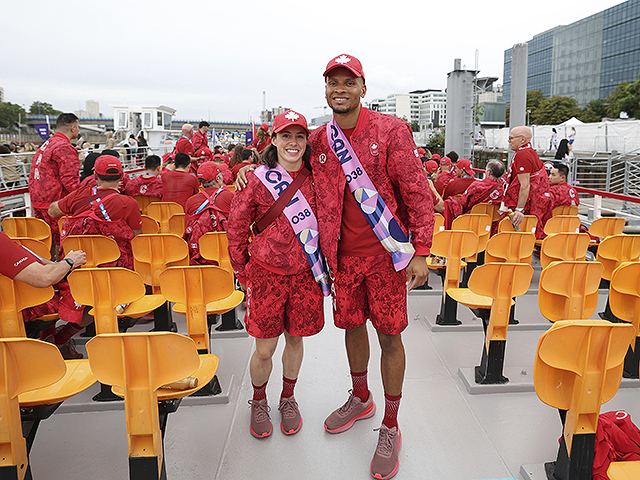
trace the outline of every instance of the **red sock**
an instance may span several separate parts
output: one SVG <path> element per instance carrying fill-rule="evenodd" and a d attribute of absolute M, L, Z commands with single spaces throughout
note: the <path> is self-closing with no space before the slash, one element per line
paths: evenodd
<path fill-rule="evenodd" d="M 402 394 L 396 395 L 389 395 L 385 393 L 385 415 L 382 423 L 389 428 L 398 427 L 397 417 L 400 401 Z"/>
<path fill-rule="evenodd" d="M 252 383 L 252 384 L 254 391 L 253 396 L 253 400 L 261 400 L 266 398 L 266 387 L 268 382 L 266 382 L 261 386 L 256 386 L 256 385 Z"/>
<path fill-rule="evenodd" d="M 351 372 L 353 388 L 353 395 L 359 397 L 362 402 L 368 401 L 369 396 L 369 392 L 367 378 L 367 371 L 358 373 L 356 372 Z"/>
<path fill-rule="evenodd" d="M 296 386 L 297 379 L 289 379 L 283 376 L 283 387 L 282 391 L 281 398 L 288 398 L 292 396 L 293 396 L 294 392 L 295 384 Z"/>

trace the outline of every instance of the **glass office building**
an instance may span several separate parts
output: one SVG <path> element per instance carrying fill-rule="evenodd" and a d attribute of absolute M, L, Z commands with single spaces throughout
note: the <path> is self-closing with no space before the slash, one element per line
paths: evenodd
<path fill-rule="evenodd" d="M 556 27 L 540 34 L 528 41 L 528 79 L 527 90 L 542 90 L 545 96 L 561 95 L 575 97 L 579 107 L 583 107 L 593 100 L 607 97 L 619 83 L 636 81 L 640 72 L 640 0 L 628 0 L 628 1 L 568 25 Z M 507 49 L 504 55 L 504 98 L 509 104 L 511 91 L 511 63 L 512 49 Z"/>

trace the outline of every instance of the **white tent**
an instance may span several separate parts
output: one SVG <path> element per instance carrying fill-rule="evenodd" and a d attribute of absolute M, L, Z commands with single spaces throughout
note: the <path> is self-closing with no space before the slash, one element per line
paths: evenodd
<path fill-rule="evenodd" d="M 581 121 L 575 117 L 573 117 L 568 120 L 560 124 L 559 126 L 564 126 L 581 125 L 585 123 Z"/>

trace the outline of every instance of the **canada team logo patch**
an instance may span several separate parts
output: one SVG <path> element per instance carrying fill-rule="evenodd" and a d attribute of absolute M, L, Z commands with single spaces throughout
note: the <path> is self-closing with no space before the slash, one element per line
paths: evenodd
<path fill-rule="evenodd" d="M 371 155 L 376 156 L 379 154 L 379 145 L 375 142 L 374 142 L 370 144 L 370 151 Z"/>

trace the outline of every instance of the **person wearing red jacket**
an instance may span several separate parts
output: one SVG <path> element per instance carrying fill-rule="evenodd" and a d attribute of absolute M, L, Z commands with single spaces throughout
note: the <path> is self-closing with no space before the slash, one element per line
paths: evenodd
<path fill-rule="evenodd" d="M 464 158 L 458 160 L 454 169 L 456 177 L 447 184 L 444 190 L 443 201 L 452 196 L 462 195 L 475 180 L 474 176 L 475 174 L 471 164 L 470 160 Z"/>
<path fill-rule="evenodd" d="M 281 429 L 286 436 L 297 433 L 303 424 L 298 405 L 293 394 L 303 356 L 303 337 L 317 334 L 324 327 L 323 294 L 312 272 L 306 250 L 310 245 L 305 243 L 305 251 L 294 229 L 294 224 L 314 219 L 316 210 L 312 179 L 309 173 L 310 147 L 307 140 L 309 133 L 305 117 L 295 111 L 287 111 L 274 118 L 272 142 L 263 153 L 264 164 L 257 172 L 247 174 L 247 187 L 235 194 L 227 226 L 230 260 L 242 289 L 247 292 L 247 312 L 245 318 L 247 332 L 256 338 L 256 347 L 250 362 L 250 373 L 254 391 L 251 407 L 250 431 L 256 438 L 264 438 L 270 435 L 273 429 L 268 413 L 266 389 L 272 367 L 272 360 L 280 335 L 284 332 L 286 342 L 283 357 L 283 387 L 279 405 L 281 416 Z M 277 197 L 300 175 L 304 176 L 301 185 L 289 204 L 299 213 L 291 218 L 286 208 L 276 216 L 272 223 L 263 230 L 252 235 L 252 224 L 261 220 L 273 205 Z"/>
<path fill-rule="evenodd" d="M 66 214 L 61 233 L 61 241 L 69 235 L 103 235 L 115 240 L 120 251 L 120 257 L 114 262 L 102 265 L 106 267 L 121 267 L 133 269 L 133 258 L 131 242 L 134 236 L 140 233 L 142 228 L 141 217 L 137 202 L 130 197 L 120 194 L 118 189 L 123 173 L 122 166 L 118 158 L 110 155 L 101 155 L 96 161 L 94 167 L 95 187 L 81 187 L 58 201 L 52 203 L 49 209 L 49 215 L 56 219 Z M 77 303 L 71 296 L 68 283 L 64 281 L 59 284 L 60 296 L 59 310 L 60 316 L 69 323 L 56 329 L 54 337 L 57 345 L 65 343 L 94 319 L 84 312 L 84 306 Z"/>
<path fill-rule="evenodd" d="M 224 183 L 222 170 L 221 166 L 213 162 L 206 162 L 198 168 L 198 179 L 204 189 L 187 200 L 185 208 L 186 222 L 183 238 L 188 243 L 190 259 L 190 265 L 216 265 L 216 262 L 204 259 L 200 254 L 199 245 L 199 239 L 204 233 L 212 231 L 226 231 L 226 226 L 230 211 L 234 193 L 229 190 Z"/>
<path fill-rule="evenodd" d="M 145 160 L 145 173 L 128 181 L 125 187 L 125 193 L 132 197 L 140 195 L 154 197 L 162 199 L 163 192 L 162 187 L 162 180 L 160 176 L 162 170 L 160 157 L 156 155 L 148 155 Z"/>
<path fill-rule="evenodd" d="M 336 326 L 345 330 L 347 355 L 351 372 L 353 389 L 346 403 L 325 419 L 325 429 L 332 434 L 348 430 L 356 420 L 372 417 L 376 409 L 367 381 L 369 354 L 369 340 L 366 323 L 369 318 L 377 332 L 382 354 L 381 366 L 385 400 L 385 412 L 370 470 L 373 477 L 387 479 L 395 475 L 399 466 L 400 433 L 397 418 L 404 375 L 405 357 L 401 334 L 407 325 L 407 290 L 424 284 L 428 274 L 426 259 L 431 243 L 434 221 L 433 202 L 427 180 L 408 124 L 398 118 L 366 109 L 360 102 L 367 92 L 361 63 L 356 57 L 342 54 L 332 59 L 325 69 L 325 97 L 333 112 L 333 122 L 314 131 L 310 138 L 312 149 L 311 163 L 316 191 L 321 246 L 327 260 L 333 280 L 334 320 Z M 410 238 L 415 254 L 404 269 L 397 271 L 390 254 L 372 228 L 373 216 L 364 217 L 371 209 L 361 189 L 358 200 L 347 185 L 361 175 L 357 168 L 346 175 L 340 161 L 347 162 L 342 137 L 336 137 L 338 126 L 351 146 L 370 182 L 395 220 L 394 225 Z M 392 234 L 394 240 L 402 236 L 395 230 Z M 367 186 L 367 198 L 375 193 Z"/>
<path fill-rule="evenodd" d="M 256 148 L 259 154 L 261 154 L 271 142 L 271 137 L 269 134 L 269 127 L 267 123 L 263 123 L 259 128 L 253 141 L 249 148 Z"/>
<path fill-rule="evenodd" d="M 52 235 L 52 258 L 57 258 L 60 241 L 60 234 L 57 221 L 49 216 L 48 210 L 51 203 L 60 199 L 78 188 L 80 183 L 80 165 L 78 151 L 70 142 L 79 136 L 79 119 L 74 113 L 64 113 L 59 115 L 56 124 L 56 133 L 41 145 L 32 158 L 29 182 L 29 190 L 34 216 L 44 220 L 50 226 Z"/>
<path fill-rule="evenodd" d="M 198 126 L 198 130 L 193 134 L 192 143 L 195 152 L 203 148 L 208 148 L 208 137 L 207 137 L 210 125 L 207 121 L 201 121 Z"/>
<path fill-rule="evenodd" d="M 578 194 L 575 188 L 567 183 L 567 179 L 569 174 L 569 168 L 564 164 L 559 162 L 555 162 L 549 173 L 549 187 L 548 191 L 544 193 L 545 207 L 543 218 L 543 226 L 552 216 L 553 209 L 559 206 L 579 206 L 580 202 Z"/>
<path fill-rule="evenodd" d="M 436 179 L 434 183 L 438 194 L 442 196 L 446 187 L 452 180 L 456 178 L 455 168 L 453 168 L 451 159 L 446 156 L 440 159 L 439 167 Z"/>

